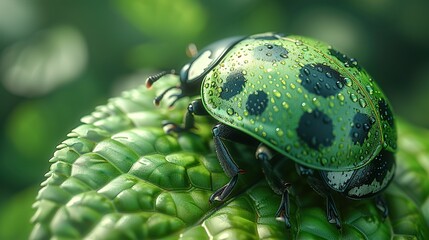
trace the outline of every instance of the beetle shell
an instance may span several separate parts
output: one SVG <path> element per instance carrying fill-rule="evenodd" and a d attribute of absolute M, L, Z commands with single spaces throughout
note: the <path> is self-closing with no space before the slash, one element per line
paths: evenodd
<path fill-rule="evenodd" d="M 283 37 L 270 33 L 251 36 L 240 41 L 228 50 L 217 65 L 212 68 L 204 78 L 201 91 L 203 103 L 209 114 L 218 120 L 248 134 L 302 165 L 321 170 L 341 171 L 359 168 L 371 161 L 383 148 L 391 152 L 396 150 L 396 129 L 389 102 L 372 78 L 355 61 L 326 44 L 311 39 L 298 36 Z"/>

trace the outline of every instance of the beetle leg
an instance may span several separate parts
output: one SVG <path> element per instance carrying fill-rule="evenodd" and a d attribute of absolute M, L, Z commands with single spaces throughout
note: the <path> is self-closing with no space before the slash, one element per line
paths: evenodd
<path fill-rule="evenodd" d="M 277 220 L 284 221 L 286 228 L 291 228 L 290 217 L 289 189 L 290 183 L 289 186 L 285 186 L 285 189 L 282 194 L 282 197 L 280 205 L 275 215 Z"/>
<path fill-rule="evenodd" d="M 231 128 L 221 123 L 212 128 L 215 149 L 218 159 L 226 175 L 231 178 L 229 182 L 225 185 L 213 193 L 209 199 L 210 203 L 217 201 L 223 201 L 232 191 L 237 182 L 238 178 L 238 174 L 243 172 L 237 165 L 233 160 L 229 152 L 222 139 L 229 139 L 228 137 L 234 132 Z"/>
<path fill-rule="evenodd" d="M 327 209 L 326 209 L 328 221 L 329 223 L 334 224 L 336 225 L 337 229 L 341 229 L 341 223 L 339 217 L 338 211 L 335 204 L 334 200 L 331 194 L 327 194 L 326 197 L 327 204 L 326 202 Z"/>
<path fill-rule="evenodd" d="M 381 195 L 379 195 L 375 197 L 375 202 L 377 209 L 381 212 L 383 220 L 384 219 L 388 216 L 388 211 L 389 213 L 388 207 L 384 199 Z"/>
<path fill-rule="evenodd" d="M 263 144 L 260 144 L 257 149 L 255 154 L 257 159 L 261 161 L 263 171 L 267 181 L 272 190 L 277 194 L 282 196 L 280 205 L 275 215 L 278 220 L 284 221 L 287 228 L 291 228 L 290 217 L 290 210 L 289 191 L 291 184 L 284 181 L 279 175 L 275 173 L 273 164 L 271 163 L 273 159 L 276 155 L 273 154 L 273 151 Z"/>
<path fill-rule="evenodd" d="M 215 201 L 222 201 L 228 197 L 228 196 L 233 190 L 237 182 L 238 178 L 238 173 L 231 178 L 229 182 L 222 187 L 217 190 L 210 196 L 209 201 L 211 203 L 213 203 Z"/>
<path fill-rule="evenodd" d="M 195 128 L 195 123 L 194 116 L 196 115 L 201 116 L 208 115 L 208 113 L 204 107 L 201 99 L 196 99 L 189 104 L 186 112 L 184 118 L 184 122 L 183 126 L 181 126 L 175 123 L 169 122 L 170 121 L 163 122 L 163 127 L 164 131 L 168 134 L 172 132 L 176 132 L 176 133 L 190 130 L 191 129 Z"/>
<path fill-rule="evenodd" d="M 326 200 L 326 209 L 327 219 L 329 223 L 334 224 L 339 229 L 341 229 L 341 223 L 338 211 L 334 200 L 327 186 L 318 178 L 315 176 L 318 176 L 319 172 L 315 170 L 309 169 L 300 165 L 297 165 L 297 168 L 299 175 L 307 177 L 307 181 L 308 183 L 319 195 L 323 196 Z"/>

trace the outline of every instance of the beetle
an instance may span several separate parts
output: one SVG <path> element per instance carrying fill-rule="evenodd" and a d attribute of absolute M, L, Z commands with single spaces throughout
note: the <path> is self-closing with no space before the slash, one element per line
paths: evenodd
<path fill-rule="evenodd" d="M 274 159 L 290 160 L 294 161 L 299 175 L 306 178 L 308 183 L 315 191 L 326 199 L 327 220 L 341 229 L 340 217 L 332 195 L 336 193 L 355 200 L 373 198 L 384 219 L 388 214 L 388 209 L 381 195 L 394 177 L 397 134 L 392 110 L 389 102 L 379 87 L 355 59 L 349 57 L 327 44 L 310 38 L 299 36 L 288 36 L 270 32 L 246 36 L 238 36 L 224 39 L 213 43 L 196 54 L 179 72 L 180 84 L 167 89 L 153 100 L 157 105 L 171 89 L 180 89 L 179 93 L 171 95 L 173 99 L 171 106 L 184 96 L 202 96 L 190 103 L 186 112 L 183 125 L 165 122 L 164 126 L 167 132 L 189 131 L 194 127 L 194 115 L 208 115 L 220 122 L 212 129 L 215 150 L 219 161 L 226 175 L 230 178 L 229 182 L 211 195 L 210 202 L 225 200 L 233 190 L 239 175 L 242 171 L 229 153 L 224 141 L 228 140 L 257 146 L 256 151 L 256 159 L 261 162 L 262 169 L 271 188 L 283 198 L 275 217 L 285 222 L 286 227 L 290 228 L 289 196 L 291 184 L 286 181 L 285 176 L 273 172 Z M 146 80 L 147 88 L 169 72 L 165 71 L 150 77 Z"/>

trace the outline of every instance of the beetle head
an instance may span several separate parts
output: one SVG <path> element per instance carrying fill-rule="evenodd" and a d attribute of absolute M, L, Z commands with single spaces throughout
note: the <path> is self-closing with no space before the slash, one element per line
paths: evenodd
<path fill-rule="evenodd" d="M 174 98 L 170 106 L 171 108 L 180 98 L 187 96 L 194 96 L 200 94 L 202 81 L 207 73 L 215 67 L 227 52 L 229 50 L 237 43 L 244 39 L 243 35 L 220 40 L 211 44 L 199 52 L 193 51 L 195 54 L 190 62 L 184 65 L 178 74 L 180 79 L 180 85 L 168 88 L 155 98 L 154 101 L 155 105 L 159 105 L 166 93 L 173 89 L 180 89 L 180 93 L 171 95 L 170 98 Z M 170 71 L 164 71 L 149 77 L 146 81 L 146 85 L 149 89 L 154 82 L 155 82 L 165 75 L 170 74 L 176 74 L 174 70 Z"/>

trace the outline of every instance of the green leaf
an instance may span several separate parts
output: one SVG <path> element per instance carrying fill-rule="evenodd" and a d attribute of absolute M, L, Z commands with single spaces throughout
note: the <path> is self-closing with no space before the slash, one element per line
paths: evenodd
<path fill-rule="evenodd" d="M 82 125 L 73 130 L 59 146 L 51 160 L 52 164 L 35 203 L 36 212 L 32 219 L 34 226 L 30 239 L 58 238 L 119 239 L 277 239 L 290 238 L 313 239 L 429 239 L 429 185 L 427 178 L 429 171 L 429 132 L 409 126 L 403 121 L 398 121 L 399 135 L 399 151 L 397 155 L 397 169 L 395 180 L 384 194 L 390 210 L 389 217 L 383 221 L 372 200 L 354 201 L 336 197 L 343 225 L 342 231 L 326 221 L 324 200 L 296 175 L 293 163 L 286 161 L 275 167 L 277 171 L 283 171 L 293 185 L 290 201 L 292 228 L 288 231 L 282 222 L 277 221 L 274 216 L 281 198 L 270 189 L 254 157 L 254 148 L 234 143 L 227 144 L 239 167 L 246 170 L 246 174 L 240 175 L 238 186 L 226 202 L 210 205 L 207 201 L 213 192 L 228 181 L 215 156 L 211 140 L 211 122 L 206 118 L 197 118 L 197 131 L 176 136 L 166 135 L 162 129 L 162 120 L 180 122 L 189 99 L 181 100 L 174 109 L 168 109 L 166 102 L 157 108 L 152 105 L 152 99 L 168 85 L 176 84 L 177 78 L 165 78 L 149 90 L 143 87 L 126 92 L 120 97 L 112 99 L 105 105 L 99 107 L 90 115 L 83 118 Z"/>

